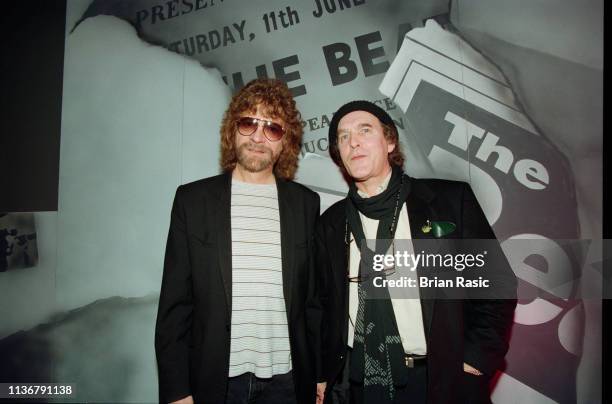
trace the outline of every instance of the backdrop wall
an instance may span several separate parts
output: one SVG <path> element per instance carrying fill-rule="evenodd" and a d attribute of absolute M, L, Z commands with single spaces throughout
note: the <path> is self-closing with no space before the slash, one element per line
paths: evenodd
<path fill-rule="evenodd" d="M 336 107 L 352 99 L 369 99 L 387 110 L 396 120 L 407 156 L 406 171 L 416 177 L 440 177 L 470 181 L 499 239 L 536 238 L 550 241 L 551 252 L 534 261 L 526 259 L 536 251 L 525 251 L 514 267 L 523 287 L 545 288 L 546 272 L 572 281 L 585 257 L 554 240 L 601 238 L 601 175 L 603 38 L 603 2 L 406 1 L 314 1 L 308 2 L 160 1 L 69 1 L 67 10 L 58 212 L 35 215 L 40 259 L 36 267 L 0 273 L 0 308 L 12 298 L 14 310 L 2 312 L 0 350 L 14 370 L 10 377 L 35 377 L 77 382 L 81 401 L 153 401 L 157 400 L 153 329 L 171 201 L 177 185 L 218 173 L 219 125 L 233 90 L 259 75 L 287 80 L 302 113 L 305 134 L 297 180 L 320 192 L 324 209 L 345 194 L 346 186 L 327 154 L 327 126 Z M 501 374 L 493 396 L 494 402 L 597 402 L 601 400 L 601 301 L 577 299 L 581 288 L 601 282 L 591 272 L 560 294 L 519 302 L 506 370 Z M 25 297 L 14 288 L 35 283 L 47 286 L 44 292 Z M 41 366 L 19 368 L 20 356 L 39 362 Z M 564 268 L 553 263 L 570 262 Z"/>

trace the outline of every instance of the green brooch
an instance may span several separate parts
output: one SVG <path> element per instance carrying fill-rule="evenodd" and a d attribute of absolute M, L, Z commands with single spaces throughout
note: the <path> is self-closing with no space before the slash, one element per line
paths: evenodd
<path fill-rule="evenodd" d="M 427 220 L 425 225 L 423 225 L 421 229 L 423 233 L 427 234 L 433 230 L 433 236 L 437 238 L 443 237 L 451 233 L 456 229 L 456 225 L 454 223 L 446 221 L 433 221 Z"/>

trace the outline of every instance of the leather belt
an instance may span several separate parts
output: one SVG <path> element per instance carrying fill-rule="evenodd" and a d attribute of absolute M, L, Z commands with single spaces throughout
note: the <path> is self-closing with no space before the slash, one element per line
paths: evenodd
<path fill-rule="evenodd" d="M 417 366 L 422 366 L 426 365 L 427 361 L 427 356 L 425 355 L 405 354 L 404 358 L 405 362 L 405 365 L 409 368 L 413 368 Z"/>

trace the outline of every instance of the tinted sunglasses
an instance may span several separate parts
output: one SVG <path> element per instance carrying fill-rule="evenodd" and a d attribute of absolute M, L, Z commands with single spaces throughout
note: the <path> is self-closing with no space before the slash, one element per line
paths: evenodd
<path fill-rule="evenodd" d="M 263 125 L 263 133 L 268 140 L 274 142 L 279 141 L 285 133 L 285 129 L 280 125 L 274 122 L 266 120 L 250 117 L 242 117 L 237 120 L 237 128 L 239 133 L 244 136 L 251 136 L 257 129 L 260 123 Z"/>

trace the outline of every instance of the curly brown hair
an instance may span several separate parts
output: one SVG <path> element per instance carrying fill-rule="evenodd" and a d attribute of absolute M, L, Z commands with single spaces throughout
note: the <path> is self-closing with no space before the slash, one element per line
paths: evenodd
<path fill-rule="evenodd" d="M 399 141 L 399 135 L 396 127 L 394 126 L 388 125 L 381 122 L 381 124 L 385 138 L 391 143 L 395 145 L 395 147 L 388 155 L 388 161 L 391 167 L 396 166 L 403 169 L 405 159 L 401 145 Z M 343 163 L 338 149 L 337 142 L 334 142 L 329 149 L 329 154 L 332 159 L 340 169 L 345 179 L 351 179 Z"/>
<path fill-rule="evenodd" d="M 274 167 L 274 174 L 279 178 L 290 180 L 294 178 L 297 166 L 303 131 L 300 112 L 296 109 L 296 104 L 289 89 L 285 83 L 277 79 L 259 78 L 249 82 L 237 93 L 233 96 L 229 106 L 224 115 L 221 126 L 221 153 L 220 164 L 223 171 L 231 171 L 236 167 L 237 157 L 235 145 L 235 139 L 237 128 L 237 120 L 244 112 L 257 113 L 258 106 L 262 108 L 264 113 L 270 117 L 284 121 L 285 134 L 282 139 L 283 147 L 279 158 Z"/>

